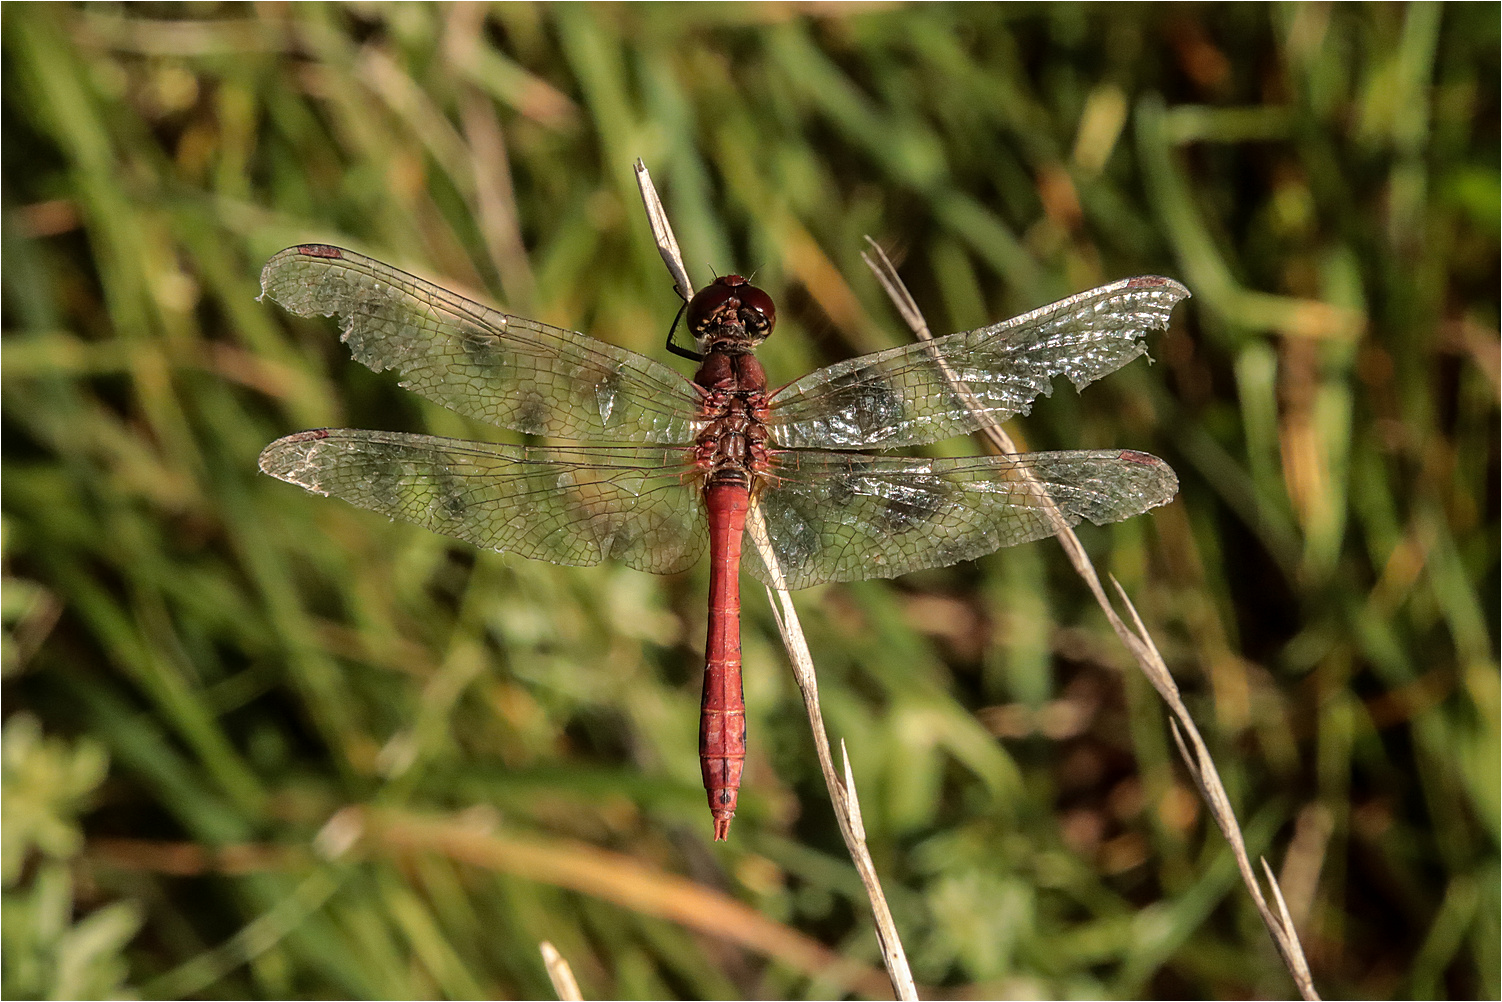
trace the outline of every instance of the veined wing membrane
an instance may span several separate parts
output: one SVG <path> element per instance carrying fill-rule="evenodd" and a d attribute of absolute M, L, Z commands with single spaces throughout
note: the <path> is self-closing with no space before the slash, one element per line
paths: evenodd
<path fill-rule="evenodd" d="M 610 557 L 638 570 L 670 574 L 690 567 L 706 549 L 707 533 L 700 492 L 685 479 L 687 450 L 667 446 L 539 448 L 481 443 L 421 435 L 342 429 L 301 432 L 274 442 L 261 453 L 260 470 L 283 480 L 480 546 L 561 564 L 592 565 Z"/>
<path fill-rule="evenodd" d="M 1099 525 L 1124 519 L 1170 501 L 1178 489 L 1175 474 L 1164 461 L 1135 451 L 1078 451 L 935 459 L 799 450 L 778 455 L 773 482 L 757 498 L 789 590 L 822 583 L 888 577 L 976 558 L 1001 548 L 1053 535 L 1057 529 L 1045 506 L 1050 497 L 1070 526 L 1087 519 Z M 758 556 L 747 565 L 763 582 L 774 583 Z"/>
<path fill-rule="evenodd" d="M 699 394 L 683 376 L 649 358 L 571 331 L 495 311 L 360 254 L 324 245 L 302 245 L 286 249 L 269 260 L 262 272 L 262 292 L 297 315 L 339 315 L 345 339 L 357 361 L 377 372 L 392 368 L 403 374 L 403 386 L 461 414 L 524 433 L 585 441 L 631 441 L 664 444 L 690 443 L 700 426 L 696 412 Z"/>
<path fill-rule="evenodd" d="M 773 394 L 768 425 L 773 441 L 782 448 L 886 449 L 934 442 L 975 431 L 986 423 L 1026 412 L 1039 394 L 1049 395 L 1053 376 L 1066 374 L 1078 389 L 1146 352 L 1141 340 L 1149 330 L 1166 328 L 1174 305 L 1190 294 L 1184 286 L 1168 278 L 1140 277 L 1113 283 L 994 325 L 862 356 L 816 370 Z"/>

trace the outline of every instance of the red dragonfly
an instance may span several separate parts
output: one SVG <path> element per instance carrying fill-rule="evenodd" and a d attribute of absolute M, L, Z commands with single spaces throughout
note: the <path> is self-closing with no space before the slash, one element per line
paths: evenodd
<path fill-rule="evenodd" d="M 594 565 L 608 558 L 654 573 L 680 573 L 711 550 L 709 621 L 700 733 L 701 766 L 717 841 L 726 837 L 734 814 L 746 750 L 739 625 L 739 580 L 743 530 L 751 507 L 761 511 L 786 588 L 888 576 L 951 564 L 1056 533 L 1050 502 L 1068 523 L 1121 521 L 1172 499 L 1178 480 L 1164 461 L 1137 451 L 1076 451 L 938 459 L 869 454 L 954 437 L 1025 411 L 1061 372 L 1079 388 L 1144 353 L 1145 332 L 1166 327 L 1172 309 L 1189 291 L 1173 280 L 1151 276 L 1118 281 L 998 324 L 838 362 L 771 392 L 754 350 L 772 331 L 777 316 L 771 297 L 735 274 L 719 278 L 686 303 L 686 319 L 699 351 L 669 347 L 702 363 L 691 381 L 657 361 L 581 334 L 499 312 L 367 257 L 327 245 L 300 245 L 277 253 L 262 270 L 262 292 L 295 314 L 338 316 L 355 359 L 375 371 L 398 370 L 403 386 L 462 414 L 525 434 L 581 443 L 549 447 L 492 444 L 394 432 L 328 429 L 301 432 L 271 443 L 259 457 L 262 472 L 480 546 L 561 564 Z M 763 582 L 776 583 L 753 547 L 748 569 Z"/>

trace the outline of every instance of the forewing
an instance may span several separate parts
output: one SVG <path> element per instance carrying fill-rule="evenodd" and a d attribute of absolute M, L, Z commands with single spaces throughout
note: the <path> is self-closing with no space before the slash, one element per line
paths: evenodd
<path fill-rule="evenodd" d="M 772 395 L 769 427 L 773 441 L 783 448 L 886 449 L 938 441 L 974 431 L 987 423 L 1027 412 L 1038 394 L 1050 394 L 1052 377 L 1064 373 L 1079 389 L 1146 352 L 1142 339 L 1149 330 L 1166 328 L 1173 306 L 1190 294 L 1180 283 L 1161 277 L 1138 277 L 1103 286 L 995 325 L 854 358 L 814 371 Z"/>
<path fill-rule="evenodd" d="M 1099 525 L 1128 518 L 1173 499 L 1178 481 L 1167 463 L 1143 452 L 1079 451 L 941 459 L 877 456 L 855 453 L 796 451 L 783 454 L 758 502 L 789 590 L 830 582 L 892 577 L 923 568 L 945 566 L 990 553 L 1000 548 L 1053 535 L 1057 529 L 1045 506 L 1050 497 L 1069 526 L 1087 519 Z M 759 557 L 748 564 L 763 582 L 774 583 Z"/>
<path fill-rule="evenodd" d="M 699 489 L 685 481 L 685 449 L 658 447 L 535 448 L 363 430 L 327 429 L 299 433 L 274 442 L 261 453 L 260 470 L 280 479 L 483 547 L 562 564 L 592 565 L 609 558 L 646 572 L 671 573 L 688 568 L 705 550 L 707 533 Z"/>
<path fill-rule="evenodd" d="M 298 315 L 338 315 L 354 358 L 376 372 L 392 368 L 403 374 L 403 386 L 464 415 L 524 433 L 585 441 L 633 441 L 667 444 L 691 443 L 697 430 L 698 394 L 686 379 L 657 361 L 583 335 L 493 310 L 369 258 L 327 245 L 302 245 L 286 249 L 269 260 L 262 272 L 262 293 Z"/>

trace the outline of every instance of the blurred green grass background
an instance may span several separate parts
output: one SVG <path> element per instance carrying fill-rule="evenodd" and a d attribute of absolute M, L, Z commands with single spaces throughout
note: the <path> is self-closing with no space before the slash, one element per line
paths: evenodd
<path fill-rule="evenodd" d="M 977 326 L 1122 276 L 1170 274 L 1194 291 L 1151 354 L 1077 396 L 1065 385 L 1012 429 L 1029 448 L 1132 447 L 1165 456 L 1183 481 L 1176 504 L 1082 538 L 1134 598 L 1203 726 L 1255 853 L 1274 864 L 1326 997 L 1499 997 L 1498 495 L 1499 9 L 1496 5 L 993 6 L 6 5 L 3 18 L 4 993 L 10 997 L 551 997 L 536 943 L 555 942 L 591 997 L 813 996 L 884 991 L 868 910 L 839 838 L 766 601 L 748 587 L 745 620 L 751 759 L 731 842 L 712 846 L 695 753 L 707 571 L 662 580 L 616 567 L 560 568 L 473 549 L 259 476 L 256 453 L 280 434 L 330 424 L 484 437 L 488 433 L 350 362 L 332 322 L 300 321 L 255 300 L 260 265 L 280 247 L 316 239 L 355 248 L 481 299 L 656 356 L 677 304 L 639 207 L 630 165 L 647 161 L 696 275 L 751 270 L 780 303 L 781 325 L 762 355 L 775 385 L 827 362 L 909 339 L 858 256 L 869 233 L 893 254 L 937 334 Z M 1173 750 L 1161 708 L 1052 542 L 948 570 L 798 594 L 834 739 L 848 744 L 871 842 L 919 981 L 935 993 L 976 997 L 1285 997 L 1293 990 Z"/>

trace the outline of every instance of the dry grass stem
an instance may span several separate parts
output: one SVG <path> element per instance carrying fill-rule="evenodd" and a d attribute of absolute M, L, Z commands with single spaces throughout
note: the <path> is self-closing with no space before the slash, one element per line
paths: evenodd
<path fill-rule="evenodd" d="M 685 302 L 692 297 L 694 290 L 692 282 L 683 263 L 680 249 L 667 218 L 665 210 L 651 180 L 650 175 L 644 163 L 638 159 L 634 167 L 643 202 L 658 250 L 673 279 L 680 296 Z"/>
<path fill-rule="evenodd" d="M 843 837 L 868 895 L 886 969 L 897 998 L 916 1001 L 918 994 L 903 947 L 867 846 L 847 755 L 844 782 L 835 768 L 818 698 L 817 681 L 812 659 L 789 593 L 784 588 L 767 589 L 810 722 L 819 761 Z M 657 247 L 685 301 L 692 297 L 694 291 L 665 211 L 642 161 L 635 165 L 637 180 Z M 753 506 L 747 520 L 747 530 L 766 567 L 781 582 L 781 571 L 759 510 Z"/>
<path fill-rule="evenodd" d="M 547 972 L 558 998 L 563 1002 L 582 1002 L 583 997 L 578 984 L 568 963 L 551 943 L 545 940 L 540 943 L 539 947 Z"/>
<path fill-rule="evenodd" d="M 1057 530 L 1058 539 L 1075 570 L 1087 584 L 1115 632 L 1174 715 L 1170 723 L 1176 743 L 1215 820 L 1233 850 L 1243 880 L 1304 1000 L 1319 999 L 1303 951 L 1273 874 L 1263 859 L 1263 868 L 1280 908 L 1277 914 L 1269 907 L 1248 855 L 1240 827 L 1207 748 L 1163 660 L 1135 608 L 1117 581 L 1111 579 L 1136 628 L 1129 628 L 1114 609 L 1082 544 L 1040 484 L 1038 493 Z M 868 237 L 870 250 L 862 255 L 915 335 L 924 342 L 932 341 L 932 334 L 921 313 L 883 249 Z M 987 421 L 982 430 L 1001 452 L 1017 453 L 1013 441 L 997 424 Z M 942 358 L 935 359 L 962 400 L 974 404 L 974 397 Z"/>
<path fill-rule="evenodd" d="M 898 999 L 915 1000 L 919 997 L 901 941 L 868 847 L 853 776 L 843 741 L 844 779 L 836 772 L 819 702 L 817 678 L 811 655 L 788 590 L 768 587 L 768 595 L 803 698 L 821 768 L 840 829 L 869 899 L 886 968 Z M 747 531 L 768 569 L 781 582 L 781 571 L 759 509 L 753 508 L 747 520 Z"/>

